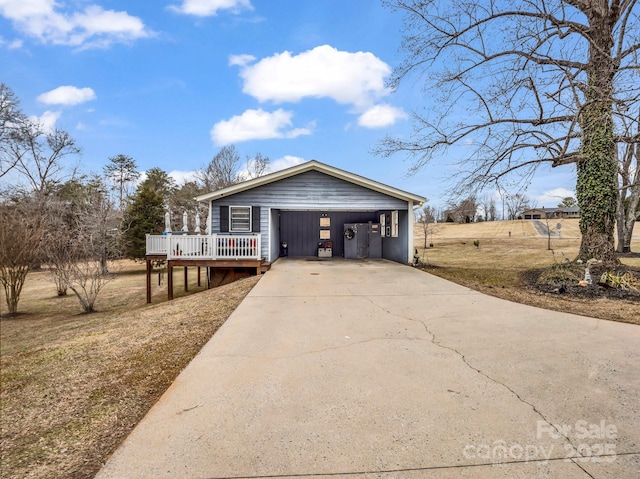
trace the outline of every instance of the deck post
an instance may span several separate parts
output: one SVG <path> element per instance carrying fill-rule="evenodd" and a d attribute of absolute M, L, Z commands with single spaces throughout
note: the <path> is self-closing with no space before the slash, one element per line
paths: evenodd
<path fill-rule="evenodd" d="M 188 267 L 186 266 L 184 266 L 184 291 L 187 292 L 188 292 Z"/>
<path fill-rule="evenodd" d="M 146 300 L 147 304 L 151 303 L 151 271 L 152 265 L 151 260 L 147 258 L 146 261 Z"/>
<path fill-rule="evenodd" d="M 200 287 L 201 285 L 201 268 L 199 265 L 197 268 L 197 286 Z"/>
<path fill-rule="evenodd" d="M 173 300 L 173 267 L 171 263 L 171 261 L 168 261 L 167 271 L 168 275 L 167 281 L 168 287 L 168 300 Z"/>

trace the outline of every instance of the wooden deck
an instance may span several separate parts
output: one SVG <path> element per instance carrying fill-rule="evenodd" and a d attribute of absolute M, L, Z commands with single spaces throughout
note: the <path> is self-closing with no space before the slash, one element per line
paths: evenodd
<path fill-rule="evenodd" d="M 151 304 L 151 277 L 153 269 L 153 262 L 162 261 L 166 262 L 167 268 L 167 288 L 168 300 L 174 299 L 174 288 L 173 271 L 174 267 L 180 267 L 184 268 L 184 290 L 188 292 L 188 274 L 189 268 L 197 268 L 197 285 L 201 287 L 201 273 L 203 268 L 205 271 L 205 278 L 207 289 L 211 288 L 217 271 L 221 271 L 223 279 L 227 276 L 228 272 L 238 269 L 248 270 L 252 274 L 259 275 L 269 270 L 270 264 L 265 262 L 264 258 L 256 259 L 223 259 L 215 260 L 203 258 L 185 258 L 167 259 L 167 255 L 156 254 L 146 255 L 146 302 Z"/>
<path fill-rule="evenodd" d="M 259 233 L 249 233 L 245 234 L 223 234 L 201 235 L 172 234 L 160 235 L 146 235 L 146 256 L 153 256 L 159 255 L 171 260 L 179 259 L 199 261 L 203 259 L 216 260 L 244 260 L 248 259 L 257 260 L 261 258 L 261 237 Z"/>
<path fill-rule="evenodd" d="M 153 268 L 153 262 L 161 261 L 167 263 L 168 283 L 168 299 L 172 300 L 174 295 L 173 274 L 173 267 L 184 267 L 184 288 L 188 292 L 188 268 L 193 267 L 197 268 L 198 287 L 201 285 L 201 270 L 205 268 L 206 274 L 207 288 L 210 288 L 216 270 L 223 271 L 234 271 L 238 269 L 246 269 L 257 275 L 262 273 L 265 268 L 265 260 L 260 256 L 261 248 L 261 235 L 255 234 L 224 234 L 202 235 L 169 234 L 163 235 L 147 235 L 146 240 L 147 303 L 151 303 L 151 275 Z"/>

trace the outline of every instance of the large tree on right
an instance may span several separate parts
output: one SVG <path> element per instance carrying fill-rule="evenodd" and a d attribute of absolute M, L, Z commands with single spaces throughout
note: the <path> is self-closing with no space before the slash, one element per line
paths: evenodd
<path fill-rule="evenodd" d="M 404 13 L 403 61 L 394 71 L 390 86 L 395 88 L 409 76 L 419 75 L 430 98 L 437 99 L 431 106 L 413 113 L 414 129 L 410 138 L 384 138 L 377 151 L 384 155 L 407 151 L 414 159 L 412 169 L 419 169 L 434 159 L 447 154 L 462 158 L 458 166 L 460 187 L 475 188 L 514 181 L 514 175 L 525 182 L 540 165 L 576 165 L 576 193 L 581 212 L 582 241 L 579 256 L 583 259 L 596 258 L 616 263 L 614 229 L 618 191 L 616 150 L 621 143 L 638 143 L 640 138 L 619 125 L 636 121 L 640 101 L 640 74 L 638 58 L 640 51 L 640 10 L 637 0 L 407 0 L 391 0 L 383 2 L 395 11 Z"/>

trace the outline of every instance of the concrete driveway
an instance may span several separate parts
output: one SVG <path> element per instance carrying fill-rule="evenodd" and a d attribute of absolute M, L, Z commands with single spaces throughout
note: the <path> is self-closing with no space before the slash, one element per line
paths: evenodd
<path fill-rule="evenodd" d="M 276 262 L 228 320 L 178 378 L 96 477 L 101 478 L 339 477 L 360 478 L 631 478 L 640 477 L 640 327 L 547 311 L 489 297 L 406 266 L 384 261 L 310 261 L 287 259 Z"/>

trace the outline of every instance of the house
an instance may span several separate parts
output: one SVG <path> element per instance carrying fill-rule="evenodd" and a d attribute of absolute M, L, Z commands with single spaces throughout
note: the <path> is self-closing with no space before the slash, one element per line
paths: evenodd
<path fill-rule="evenodd" d="M 195 200 L 208 203 L 207 235 L 147 235 L 147 263 L 155 259 L 167 258 L 169 272 L 172 266 L 204 266 L 208 268 L 243 266 L 259 271 L 263 262 L 272 263 L 281 256 L 308 257 L 383 258 L 408 265 L 413 259 L 414 207 L 421 207 L 426 198 L 387 185 L 316 161 L 311 161 L 199 196 Z M 150 302 L 150 285 L 146 299 Z"/>
<path fill-rule="evenodd" d="M 543 208 L 530 208 L 523 211 L 520 218 L 526 219 L 530 219 L 575 218 L 580 218 L 580 211 L 579 207 L 570 207 L 548 208 L 541 207 Z"/>
<path fill-rule="evenodd" d="M 410 193 L 316 161 L 310 161 L 299 165 L 247 181 L 198 197 L 198 201 L 208 201 L 211 233 L 226 233 L 240 237 L 250 234 L 259 234 L 261 245 L 260 255 L 268 262 L 274 262 L 285 250 L 287 255 L 296 257 L 317 256 L 320 242 L 332 242 L 332 256 L 345 256 L 345 225 L 371 223 L 379 226 L 378 232 L 381 239 L 381 250 L 380 257 L 402 263 L 411 263 L 413 256 L 413 208 L 421 205 L 426 201 L 424 197 Z"/>

